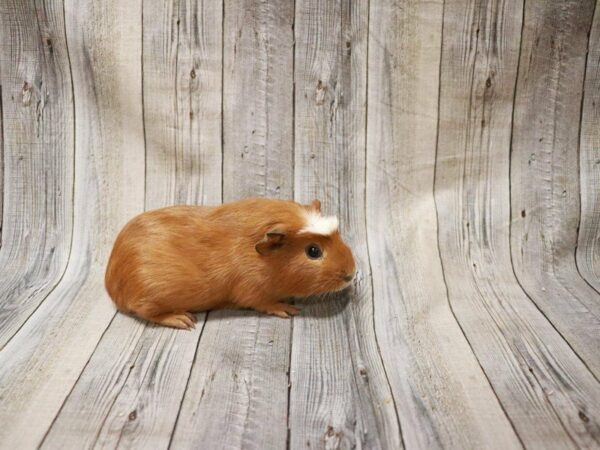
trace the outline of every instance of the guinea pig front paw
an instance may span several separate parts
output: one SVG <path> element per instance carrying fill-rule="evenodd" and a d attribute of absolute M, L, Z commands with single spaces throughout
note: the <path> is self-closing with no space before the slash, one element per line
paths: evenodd
<path fill-rule="evenodd" d="M 289 318 L 290 316 L 294 316 L 300 313 L 300 309 L 292 305 L 282 302 L 278 302 L 259 309 L 260 311 L 283 318 Z"/>
<path fill-rule="evenodd" d="M 196 318 L 194 315 L 188 312 L 183 312 L 179 313 L 169 313 L 156 316 L 150 319 L 152 321 L 158 323 L 162 325 L 180 329 L 184 329 L 189 330 L 195 328 Z"/>

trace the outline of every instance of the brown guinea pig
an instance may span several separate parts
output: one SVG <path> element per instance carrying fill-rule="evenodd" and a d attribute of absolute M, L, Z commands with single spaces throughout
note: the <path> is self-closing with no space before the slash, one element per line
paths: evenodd
<path fill-rule="evenodd" d="M 302 205 L 293 201 L 253 198 L 216 206 L 176 206 L 145 212 L 132 219 L 118 235 L 111 254 L 105 278 L 106 289 L 120 311 L 134 314 L 144 319 L 171 327 L 188 329 L 194 326 L 195 319 L 191 312 L 223 308 L 248 308 L 285 318 L 300 312 L 296 307 L 280 301 L 288 297 L 313 295 L 343 289 L 349 285 L 355 273 L 355 262 L 351 251 L 340 237 L 337 218 L 322 216 L 318 199 L 310 205 Z"/>

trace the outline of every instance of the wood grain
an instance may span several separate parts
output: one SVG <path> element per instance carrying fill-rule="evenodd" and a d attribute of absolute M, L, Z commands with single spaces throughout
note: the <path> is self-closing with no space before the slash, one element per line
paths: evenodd
<path fill-rule="evenodd" d="M 585 67 L 585 57 L 589 31 L 593 13 L 594 1 L 567 1 L 559 4 L 540 1 L 526 2 L 521 59 L 514 111 L 511 168 L 511 249 L 516 275 L 530 297 L 583 359 L 598 379 L 600 379 L 600 295 L 580 277 L 575 264 L 575 254 L 580 213 L 579 164 L 578 152 L 581 99 Z"/>
<path fill-rule="evenodd" d="M 528 448 L 584 448 L 598 445 L 598 425 L 595 418 L 599 394 L 598 383 L 561 337 L 520 288 L 511 269 L 508 220 L 510 216 L 509 156 L 513 98 L 517 74 L 523 12 L 521 3 L 503 2 L 464 1 L 445 8 L 437 166 L 435 192 L 439 221 L 441 256 L 452 308 L 471 346 L 524 446 Z"/>
<path fill-rule="evenodd" d="M 600 238 L 600 11 L 595 0 L 465 0 L 443 1 L 193 0 L 145 1 L 3 0 L 0 7 L 0 449 L 29 448 L 324 448 L 425 449 L 448 448 L 600 448 Z M 138 212 L 171 204 L 214 204 L 250 196 L 292 198 L 305 203 L 320 197 L 325 214 L 338 214 L 342 234 L 354 250 L 359 270 L 353 287 L 340 294 L 293 301 L 304 310 L 289 321 L 247 311 L 217 311 L 199 315 L 197 328 L 189 333 L 155 326 L 115 312 L 102 285 L 106 262 L 117 231 Z"/>
<path fill-rule="evenodd" d="M 438 251 L 436 213 L 433 194 L 436 149 L 440 54 L 442 42 L 442 3 L 405 2 L 404 8 L 397 8 L 394 1 L 371 3 L 369 46 L 369 89 L 368 102 L 366 212 L 369 248 L 373 277 L 375 326 L 379 345 L 397 407 L 406 448 L 520 448 L 520 443 L 450 309 Z M 454 25 L 455 13 L 467 2 L 447 6 L 447 24 Z M 443 67 L 442 78 L 454 74 L 455 67 Z M 439 161 L 439 170 L 446 170 L 447 163 L 443 159 Z M 452 53 L 446 36 L 444 51 Z M 450 37 L 459 34 L 451 30 Z"/>
<path fill-rule="evenodd" d="M 200 331 L 180 332 L 162 327 L 151 326 L 119 313 L 102 338 L 94 354 L 62 408 L 41 448 L 167 448 L 169 443 L 193 359 Z"/>
<path fill-rule="evenodd" d="M 253 195 L 261 195 L 278 198 L 291 198 L 293 180 L 289 170 L 280 169 L 292 167 L 293 125 L 293 33 L 294 13 L 293 2 L 282 0 L 267 2 L 256 0 L 239 1 L 225 1 L 224 62 L 223 94 L 224 98 L 224 179 L 237 178 L 236 183 L 225 183 L 224 197 L 231 199 Z"/>
<path fill-rule="evenodd" d="M 144 71 L 144 122 L 146 133 L 146 187 L 146 205 L 151 208 L 178 203 L 219 203 L 221 196 L 220 107 L 221 71 L 213 66 L 220 63 L 221 8 L 208 3 L 185 3 L 165 4 L 154 9 L 146 7 L 143 12 L 144 38 L 142 59 Z M 151 326 L 119 314 L 104 334 L 93 356 L 64 405 L 44 443 L 47 448 L 81 448 L 82 439 L 85 447 L 165 448 L 169 446 L 189 376 L 205 315 L 201 315 L 197 329 L 189 332 Z M 169 69 L 173 64 L 177 67 L 178 78 L 170 78 Z M 169 52 L 170 48 L 178 48 L 175 62 Z M 177 27 L 177 34 L 164 28 L 165 24 Z M 81 408 L 90 398 L 97 399 L 86 408 Z M 176 42 L 162 42 L 161 39 L 176 39 Z M 191 71 L 196 74 L 190 81 Z"/>
<path fill-rule="evenodd" d="M 324 213 L 339 215 L 342 235 L 352 248 L 358 263 L 358 277 L 351 292 L 305 301 L 302 314 L 294 319 L 291 371 L 290 411 L 289 416 L 290 444 L 291 448 L 403 448 L 395 406 L 378 350 L 373 327 L 371 277 L 367 253 L 364 209 L 367 55 L 368 11 L 366 2 L 323 2 L 304 0 L 296 2 L 295 113 L 295 199 L 307 203 L 316 197 L 323 201 Z"/>
<path fill-rule="evenodd" d="M 214 2 L 190 0 L 175 0 L 167 2 L 144 2 L 143 38 L 144 54 L 143 58 L 144 108 L 145 133 L 147 150 L 146 155 L 146 208 L 151 209 L 174 204 L 218 203 L 221 199 L 221 166 L 222 28 L 222 5 Z"/>
<path fill-rule="evenodd" d="M 4 122 L 2 91 L 2 85 L 0 82 L 0 250 L 2 246 L 2 235 L 3 213 L 4 191 Z M 2 76 L 0 71 L 0 81 Z"/>
<path fill-rule="evenodd" d="M 0 280 L 0 348 L 1 350 L 55 286 L 63 275 L 69 256 L 72 235 L 74 138 L 72 84 L 67 50 L 64 34 L 64 19 L 61 1 L 45 1 L 38 5 L 33 1 L 5 1 L 0 6 L 0 40 L 7 44 L 0 45 L 0 99 L 2 155 L 0 182 L 3 186 L 0 190 L 1 233 L 0 262 L 2 273 Z"/>
<path fill-rule="evenodd" d="M 587 282 L 593 286 L 596 291 L 600 292 L 600 147 L 600 9 L 596 3 L 595 12 L 588 42 L 587 64 L 584 81 L 580 131 L 580 157 L 579 161 L 580 179 L 581 216 L 576 256 L 578 268 Z"/>
<path fill-rule="evenodd" d="M 268 196 L 288 198 L 292 197 L 292 150 L 290 133 L 292 121 L 292 34 L 293 12 L 289 2 L 224 1 L 223 56 L 224 60 L 223 99 L 223 198 L 225 202 L 248 196 Z M 209 313 L 199 344 L 187 391 L 182 404 L 172 443 L 173 448 L 248 448 L 265 449 L 285 447 L 287 436 L 286 423 L 291 322 L 248 311 L 214 311 Z"/>
<path fill-rule="evenodd" d="M 141 106 L 141 58 L 131 58 L 132 54 L 140 54 L 141 18 L 141 2 L 111 2 L 83 5 L 68 1 L 65 5 L 66 37 L 72 64 L 75 105 L 75 143 L 74 230 L 73 247 L 65 275 L 57 286 L 0 354 L 0 395 L 2 402 L 0 413 L 0 442 L 7 448 L 30 448 L 38 446 L 114 315 L 114 309 L 104 291 L 102 280 L 105 265 L 114 236 L 127 219 L 143 208 L 143 138 Z"/>

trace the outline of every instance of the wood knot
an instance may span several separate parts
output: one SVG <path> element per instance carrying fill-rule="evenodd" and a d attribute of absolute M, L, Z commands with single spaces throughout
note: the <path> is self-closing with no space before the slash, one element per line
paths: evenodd
<path fill-rule="evenodd" d="M 323 105 L 325 102 L 325 98 L 327 91 L 327 86 L 320 80 L 318 80 L 316 88 L 316 92 L 315 99 L 316 105 Z"/>
<path fill-rule="evenodd" d="M 368 375 L 367 370 L 365 367 L 361 367 L 359 370 L 359 373 L 361 377 L 362 377 L 364 381 L 368 382 Z"/>
<path fill-rule="evenodd" d="M 324 439 L 326 444 L 325 448 L 331 448 L 335 449 L 339 448 L 342 438 L 342 434 L 341 430 L 336 432 L 333 426 L 329 425 L 325 434 Z"/>
<path fill-rule="evenodd" d="M 24 81 L 22 89 L 22 104 L 25 106 L 29 106 L 31 102 L 31 98 L 33 86 L 28 82 Z"/>

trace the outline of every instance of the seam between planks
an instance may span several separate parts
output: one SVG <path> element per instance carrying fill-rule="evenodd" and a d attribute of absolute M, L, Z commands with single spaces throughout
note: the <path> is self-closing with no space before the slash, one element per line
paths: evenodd
<path fill-rule="evenodd" d="M 144 203 L 143 208 L 145 212 L 147 208 L 147 172 L 148 174 L 147 165 L 148 158 L 147 155 L 147 145 L 146 128 L 145 105 L 144 72 L 144 1 L 142 0 L 141 3 L 141 50 L 140 59 L 141 81 L 141 92 L 142 114 L 142 127 L 144 151 Z"/>
<path fill-rule="evenodd" d="M 221 36 L 221 116 L 220 120 L 221 148 L 221 204 L 224 200 L 224 168 L 225 164 L 224 161 L 225 157 L 224 146 L 224 86 L 224 71 L 225 61 L 224 57 L 225 37 L 225 0 L 222 0 L 222 14 L 221 19 L 222 23 Z"/>
<path fill-rule="evenodd" d="M 4 126 L 3 105 L 2 86 L 0 83 L 0 182 L 3 184 L 0 187 L 0 250 L 2 246 L 2 227 L 4 216 L 4 187 L 5 183 L 4 168 L 5 167 L 4 160 Z"/>
<path fill-rule="evenodd" d="M 295 198 L 295 133 L 296 85 L 295 77 L 296 47 L 296 36 L 295 32 L 296 16 L 296 0 L 293 1 L 292 39 L 293 37 L 292 48 L 292 101 L 291 152 L 292 178 L 291 183 L 292 199 Z M 286 425 L 287 429 L 286 446 L 286 450 L 290 450 L 291 446 L 291 433 L 290 422 L 291 400 L 292 378 L 291 374 L 292 370 L 292 355 L 294 328 L 294 316 L 292 316 L 290 326 L 290 334 L 288 350 L 289 354 L 287 375 L 288 383 L 287 402 Z"/>
<path fill-rule="evenodd" d="M 291 437 L 290 418 L 291 396 L 291 386 L 292 388 L 291 377 L 292 345 L 293 341 L 294 319 L 292 316 L 290 326 L 289 351 L 288 363 L 287 378 L 288 382 L 287 397 L 287 403 L 286 424 L 287 430 L 286 445 L 286 449 L 289 450 L 291 445 Z"/>
<path fill-rule="evenodd" d="M 509 254 L 511 269 L 518 285 L 529 300 L 550 325 L 582 363 L 595 380 L 600 382 L 598 378 L 585 361 L 573 347 L 571 344 L 558 329 L 534 300 L 524 287 L 516 273 L 513 257 L 512 246 L 513 216 L 512 193 L 513 182 L 512 173 L 512 161 L 513 145 L 514 123 L 515 107 L 519 77 L 523 38 L 523 31 L 525 24 L 525 20 L 526 0 L 523 0 L 521 35 L 514 88 L 513 93 L 509 152 L 509 225 L 508 229 L 509 237 Z M 581 130 L 581 121 L 580 123 L 580 132 Z M 581 186 L 580 188 L 580 197 L 581 195 Z M 589 45 L 589 37 L 588 39 L 588 47 Z"/>
<path fill-rule="evenodd" d="M 116 394 L 111 402 L 110 406 L 107 410 L 107 412 L 103 419 L 101 424 L 99 427 L 93 442 L 96 444 L 108 418 L 115 404 L 119 398 L 122 392 L 125 387 L 133 369 L 133 368 L 130 364 L 130 367 L 125 378 L 122 385 Z M 92 356 L 95 352 L 104 335 L 110 326 L 110 323 L 109 326 L 105 331 L 102 336 L 92 354 Z M 140 334 L 140 337 L 136 341 L 136 347 L 139 342 L 143 333 L 147 327 L 145 324 L 144 328 Z M 141 348 L 133 360 L 135 362 L 138 358 L 142 351 Z M 111 320 L 111 325 L 116 315 L 116 313 Z M 89 362 L 91 360 L 91 356 Z"/>
<path fill-rule="evenodd" d="M 595 20 L 595 14 L 598 3 L 596 0 L 592 13 L 592 18 L 587 35 L 587 42 L 585 59 L 584 74 L 582 82 L 581 98 L 579 120 L 579 130 L 577 144 L 577 154 L 578 162 L 577 166 L 578 172 L 578 178 L 579 196 L 580 200 L 579 205 L 579 218 L 577 226 L 577 233 L 574 250 L 574 259 L 577 272 L 587 285 L 595 291 L 600 294 L 600 291 L 597 290 L 580 271 L 577 256 L 577 252 L 579 241 L 581 220 L 582 216 L 582 202 L 581 179 L 581 135 L 583 124 L 583 115 L 585 95 L 585 88 L 588 72 L 588 62 L 591 37 L 591 32 L 593 28 Z"/>
<path fill-rule="evenodd" d="M 558 413 L 557 409 L 553 403 L 549 400 L 547 392 L 543 388 L 542 391 L 551 411 L 554 413 L 557 420 L 562 427 L 566 435 L 572 442 L 574 447 L 577 448 L 578 446 L 576 441 L 573 437 L 567 426 L 565 424 L 563 419 L 559 413 Z M 535 379 L 536 382 L 541 388 L 542 384 L 538 377 L 533 370 L 530 369 L 531 376 Z M 527 358 L 517 349 L 521 357 L 525 360 Z"/>
<path fill-rule="evenodd" d="M 367 262 L 369 269 L 369 279 L 371 295 L 371 315 L 374 340 L 381 363 L 387 386 L 391 396 L 402 445 L 403 448 L 406 449 L 402 426 L 399 415 L 396 400 L 393 393 L 386 366 L 386 362 L 382 355 L 378 337 L 375 319 L 375 296 L 373 278 L 373 273 L 369 243 L 367 203 L 368 175 L 368 140 L 369 96 L 369 55 L 370 33 L 370 11 L 371 1 L 369 0 L 367 7 L 367 28 L 365 90 L 366 90 L 365 101 L 365 137 L 364 148 L 365 153 L 364 176 L 364 190 L 363 194 L 364 200 L 364 204 L 363 208 L 364 212 L 365 244 L 367 258 Z"/>
<path fill-rule="evenodd" d="M 517 438 L 523 449 L 526 448 L 522 439 L 493 386 L 461 324 L 453 308 L 450 296 L 443 259 L 441 254 L 440 237 L 440 227 L 439 210 L 435 193 L 436 192 L 438 161 L 438 155 L 440 128 L 442 81 L 442 71 L 444 40 L 444 28 L 445 10 L 446 2 L 444 1 L 442 9 L 442 23 L 440 53 L 439 63 L 438 98 L 435 154 L 432 192 L 435 206 L 437 245 L 438 256 L 441 268 L 442 278 L 446 293 L 446 299 L 450 310 L 468 346 L 488 384 L 489 387 Z M 520 61 L 520 56 L 522 39 L 521 39 L 519 49 L 519 58 L 517 64 L 517 75 L 518 73 L 518 65 Z M 523 21 L 521 27 L 521 38 L 523 29 Z M 525 10 L 523 4 L 523 16 Z"/>
<path fill-rule="evenodd" d="M 178 410 L 169 439 L 167 449 L 171 449 L 173 439 L 175 435 L 176 428 L 178 423 L 182 407 L 188 389 L 191 376 L 194 367 L 197 359 L 200 341 L 208 319 L 209 312 L 207 312 L 198 337 L 195 348 L 193 361 L 191 365 L 183 392 L 181 397 L 180 404 Z"/>
<path fill-rule="evenodd" d="M 180 37 L 180 24 L 181 2 L 177 2 L 177 17 L 176 21 L 177 33 L 177 39 L 175 51 L 174 95 L 174 100 L 175 106 L 174 111 L 175 129 L 179 130 L 179 104 L 178 91 L 179 81 L 178 77 L 179 71 L 179 59 Z M 177 186 L 179 162 L 177 152 L 178 134 L 174 132 L 173 137 L 174 169 L 174 197 L 177 202 L 178 199 L 178 191 Z"/>
<path fill-rule="evenodd" d="M 38 449 L 42 447 L 46 439 L 53 427 L 57 419 L 60 415 L 64 407 L 83 374 L 85 371 L 102 340 L 109 329 L 116 316 L 116 312 L 111 319 L 109 323 L 96 343 L 92 352 L 91 352 L 89 357 L 79 374 L 77 378 L 71 387 L 68 393 L 63 400 L 60 407 L 57 412 L 50 425 L 44 434 L 42 439 L 37 447 Z M 96 442 L 99 434 L 107 418 L 105 417 L 99 430 L 100 430 L 96 436 L 94 443 Z M 118 394 L 113 401 L 109 409 L 110 410 L 118 398 Z M 129 372 L 126 378 L 128 378 Z M 121 386 L 121 391 L 123 388 Z"/>
<path fill-rule="evenodd" d="M 293 42 L 292 55 L 292 122 L 291 131 L 292 135 L 291 140 L 292 152 L 291 159 L 292 171 L 291 169 L 292 179 L 292 184 L 291 188 L 292 194 L 292 199 L 296 198 L 295 172 L 296 136 L 295 130 L 296 122 L 296 62 L 296 29 L 295 29 L 297 13 L 297 5 L 296 0 L 293 0 L 293 10 L 292 33 Z M 292 382 L 292 366 L 293 346 L 294 324 L 294 315 L 291 318 L 289 345 L 288 370 L 287 374 L 288 378 L 287 407 L 286 425 L 287 429 L 286 444 L 286 450 L 291 450 L 291 434 L 290 421 Z"/>
<path fill-rule="evenodd" d="M 75 198 L 75 188 L 76 172 L 75 174 L 77 152 L 76 151 L 76 111 L 74 87 L 71 59 L 66 30 L 66 19 L 65 0 L 63 0 L 63 34 L 65 41 L 66 54 L 69 67 L 69 71 L 71 90 L 71 100 L 73 113 L 72 124 L 73 128 L 72 153 L 72 168 L 73 174 L 71 190 L 71 196 L 73 203 Z M 75 208 L 71 208 L 71 234 L 66 262 L 62 273 L 57 281 L 44 297 L 15 331 L 11 337 L 0 347 L 0 351 L 8 346 L 11 341 L 28 322 L 44 302 L 62 282 L 70 264 L 75 230 L 73 228 L 75 221 Z M 1 85 L 0 88 L 0 115 L 3 111 L 2 108 Z M 3 215 L 4 205 L 2 201 L 0 205 L 2 208 L 0 220 L 3 220 Z M 2 139 L 4 136 L 4 121 L 1 122 L 2 128 Z M 2 147 L 0 157 L 4 158 L 4 150 Z M 1 236 L 0 232 L 0 249 L 2 244 Z M 3 146 L 3 138 L 0 142 Z M 36 22 L 38 20 L 36 12 Z M 4 189 L 1 194 L 4 195 Z"/>
<path fill-rule="evenodd" d="M 221 97 L 220 125 L 221 157 L 221 202 L 223 202 L 224 192 L 224 99 L 224 39 L 225 17 L 225 0 L 223 0 L 221 6 L 222 11 L 221 20 Z M 182 408 L 189 386 L 193 370 L 197 360 L 200 343 L 203 333 L 209 317 L 210 311 L 206 311 L 201 329 L 195 345 L 194 356 L 192 363 L 190 366 L 184 389 L 181 397 L 179 406 L 172 430 L 170 434 L 167 449 L 171 448 L 179 420 Z M 174 96 L 177 104 L 177 95 L 178 75 L 177 71 L 178 63 L 180 32 L 179 34 L 180 12 L 180 5 L 178 2 L 177 19 L 177 32 L 176 55 L 175 89 Z M 142 59 L 145 50 L 142 46 Z M 143 17 L 143 4 L 142 6 L 142 19 Z M 144 94 L 142 88 L 142 99 Z M 142 22 L 142 32 L 143 30 L 143 20 Z M 177 172 L 177 163 L 175 169 Z"/>

